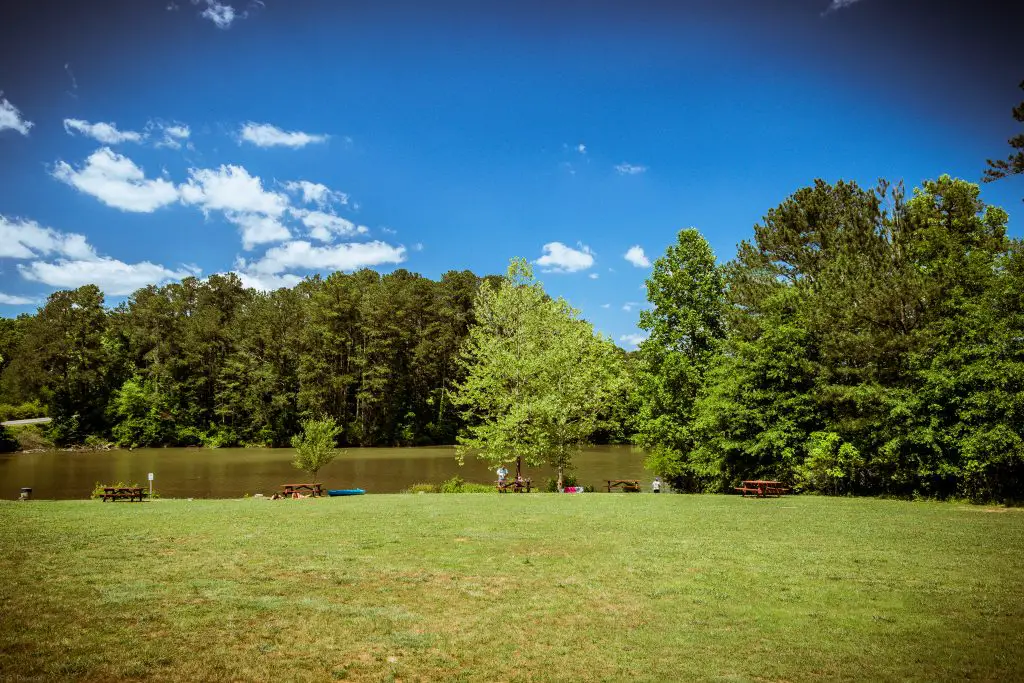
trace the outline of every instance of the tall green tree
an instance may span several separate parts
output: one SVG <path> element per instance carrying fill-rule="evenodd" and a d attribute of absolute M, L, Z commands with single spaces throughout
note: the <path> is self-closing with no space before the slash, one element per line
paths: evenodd
<path fill-rule="evenodd" d="M 1008 143 L 1013 151 L 1004 159 L 987 160 L 988 168 L 984 170 L 983 182 L 990 182 L 1013 175 L 1024 174 L 1024 133 L 1020 133 L 1008 139 Z M 1017 122 L 1024 123 L 1024 100 L 1013 108 L 1012 115 Z M 1024 90 L 1024 80 L 1020 84 L 1020 88 Z"/>
<path fill-rule="evenodd" d="M 648 453 L 647 466 L 680 489 L 695 489 L 697 476 L 690 458 L 696 446 L 693 419 L 694 404 L 704 384 L 706 374 L 725 335 L 723 285 L 722 273 L 706 240 L 694 228 L 678 232 L 676 243 L 668 248 L 665 255 L 656 260 L 647 283 L 648 299 L 653 307 L 640 313 L 640 327 L 650 334 L 639 348 L 636 392 L 639 411 L 637 416 L 635 441 Z"/>
<path fill-rule="evenodd" d="M 457 452 L 461 461 L 468 453 L 490 462 L 492 466 L 514 463 L 519 477 L 524 463 L 534 467 L 547 463 L 557 468 L 560 475 L 572 465 L 572 457 L 598 427 L 597 412 L 624 382 L 620 357 L 609 340 L 593 335 L 593 331 L 565 301 L 548 298 L 525 259 L 512 259 L 506 277 L 497 282 L 485 282 L 478 292 L 474 307 L 475 323 L 470 326 L 462 355 L 466 376 L 457 386 L 453 402 L 462 408 L 467 425 L 459 436 Z"/>

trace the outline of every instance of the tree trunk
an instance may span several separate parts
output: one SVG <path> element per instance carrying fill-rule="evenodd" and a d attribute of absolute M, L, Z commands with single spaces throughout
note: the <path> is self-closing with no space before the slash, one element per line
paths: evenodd
<path fill-rule="evenodd" d="M 564 487 L 563 484 L 563 468 L 560 464 L 557 471 L 557 488 L 558 492 L 562 492 Z"/>

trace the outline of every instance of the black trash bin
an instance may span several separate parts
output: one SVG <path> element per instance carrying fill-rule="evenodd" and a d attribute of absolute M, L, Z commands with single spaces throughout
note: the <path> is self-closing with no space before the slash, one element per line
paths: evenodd
<path fill-rule="evenodd" d="M 26 500 L 26 501 L 30 499 L 32 494 L 32 487 L 22 487 L 20 490 L 20 496 L 19 500 Z"/>

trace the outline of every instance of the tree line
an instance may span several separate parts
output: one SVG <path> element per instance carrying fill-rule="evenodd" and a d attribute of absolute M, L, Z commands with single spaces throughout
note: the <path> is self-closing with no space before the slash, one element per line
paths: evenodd
<path fill-rule="evenodd" d="M 986 499 L 1020 499 L 1024 480 L 1024 247 L 1006 234 L 1007 212 L 981 201 L 978 185 L 944 176 L 924 183 L 907 198 L 901 186 L 881 182 L 876 189 L 863 189 L 851 182 L 818 182 L 793 194 L 755 225 L 753 240 L 740 242 L 735 259 L 719 264 L 702 235 L 687 229 L 656 263 L 646 287 L 653 308 L 641 314 L 641 326 L 651 333 L 639 351 L 637 440 L 649 453 L 649 466 L 684 491 L 725 491 L 744 479 L 764 478 L 794 482 L 802 489 L 833 493 L 958 496 Z"/>
<path fill-rule="evenodd" d="M 462 423 L 449 392 L 461 373 L 456 357 L 473 319 L 473 300 L 483 279 L 468 271 L 447 272 L 437 282 L 401 269 L 386 275 L 365 270 L 310 278 L 294 287 L 265 293 L 244 288 L 235 275 L 219 275 L 140 290 L 114 309 L 105 309 L 103 294 L 93 285 L 54 293 L 36 314 L 0 321 L 0 404 L 38 400 L 54 419 L 50 434 L 58 444 L 78 444 L 91 435 L 110 438 L 125 446 L 182 445 L 287 445 L 305 417 L 331 417 L 341 426 L 341 445 L 397 445 L 453 443 Z"/>

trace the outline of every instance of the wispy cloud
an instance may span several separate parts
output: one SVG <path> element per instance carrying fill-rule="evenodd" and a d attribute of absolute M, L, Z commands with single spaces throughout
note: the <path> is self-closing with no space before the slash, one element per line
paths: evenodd
<path fill-rule="evenodd" d="M 597 273 L 590 273 L 588 277 L 595 280 L 599 278 L 599 274 Z"/>
<path fill-rule="evenodd" d="M 640 333 L 621 335 L 619 340 L 634 348 L 639 346 L 644 341 L 647 339 L 647 335 Z"/>
<path fill-rule="evenodd" d="M 223 4 L 217 0 L 192 0 L 194 5 L 205 5 L 205 9 L 200 14 L 200 16 L 213 22 L 217 28 L 224 29 L 228 29 L 238 16 L 234 8 L 230 5 Z"/>
<path fill-rule="evenodd" d="M 34 123 L 23 118 L 19 109 L 13 105 L 10 101 L 3 97 L 2 91 L 0 91 L 0 131 L 11 129 L 27 136 L 30 128 L 34 126 Z"/>
<path fill-rule="evenodd" d="M 586 154 L 587 150 L 586 144 L 580 143 L 576 145 L 575 150 L 576 151 L 581 154 Z"/>
<path fill-rule="evenodd" d="M 634 245 L 628 249 L 624 256 L 625 259 L 636 267 L 641 267 L 643 268 L 650 267 L 651 263 L 647 256 L 646 256 L 642 247 L 638 245 Z"/>
<path fill-rule="evenodd" d="M 0 216 L 0 257 L 28 262 L 18 264 L 18 270 L 24 279 L 62 288 L 76 287 L 94 282 L 110 295 L 125 295 L 149 284 L 158 284 L 200 273 L 197 268 L 187 266 L 174 270 L 147 261 L 130 264 L 112 258 L 99 255 L 82 234 L 63 232 L 40 225 L 34 221 Z M 14 305 L 31 303 L 35 300 L 0 294 L 0 304 Z M 56 261 L 45 260 L 56 256 Z"/>
<path fill-rule="evenodd" d="M 835 12 L 853 5 L 861 0 L 831 0 L 830 4 L 822 13 L 823 16 L 833 12 Z"/>
<path fill-rule="evenodd" d="M 579 249 L 574 249 L 560 242 L 551 242 L 542 246 L 543 255 L 534 262 L 546 272 L 561 273 L 570 273 L 588 269 L 594 264 L 594 256 L 592 250 L 582 243 L 578 243 Z"/>
<path fill-rule="evenodd" d="M 105 144 L 118 144 L 124 142 L 142 142 L 143 135 L 134 131 L 121 131 L 117 129 L 116 124 L 103 122 L 93 123 L 84 120 L 68 118 L 62 122 L 67 133 L 73 135 L 77 133 L 94 139 Z"/>
<path fill-rule="evenodd" d="M 646 166 L 632 164 L 624 162 L 615 166 L 617 172 L 622 175 L 635 175 L 644 173 L 648 170 Z"/>
<path fill-rule="evenodd" d="M 0 291 L 0 304 L 7 305 L 25 305 L 38 303 L 38 300 L 33 298 L 6 294 Z"/>
<path fill-rule="evenodd" d="M 315 204 L 321 208 L 333 204 L 347 205 L 349 201 L 348 195 L 344 192 L 334 191 L 323 184 L 303 180 L 299 181 L 288 181 L 281 185 L 289 192 L 300 194 L 304 203 Z"/>
<path fill-rule="evenodd" d="M 630 301 L 623 304 L 622 309 L 623 311 L 630 312 L 636 307 L 641 305 L 637 302 Z"/>
<path fill-rule="evenodd" d="M 292 148 L 301 148 L 310 144 L 326 142 L 329 136 L 322 134 L 311 134 L 299 131 L 285 131 L 270 124 L 260 124 L 252 122 L 246 122 L 240 130 L 240 140 L 250 143 L 262 148 L 280 146 Z"/>
<path fill-rule="evenodd" d="M 248 250 L 259 244 L 283 241 L 291 238 L 291 233 L 281 220 L 290 206 L 289 198 L 282 193 L 267 190 L 258 176 L 251 175 L 244 167 L 232 165 L 222 165 L 216 169 L 189 169 L 189 180 L 178 188 L 182 203 L 197 206 L 207 215 L 211 211 L 222 211 L 226 219 L 240 229 L 244 248 Z"/>

